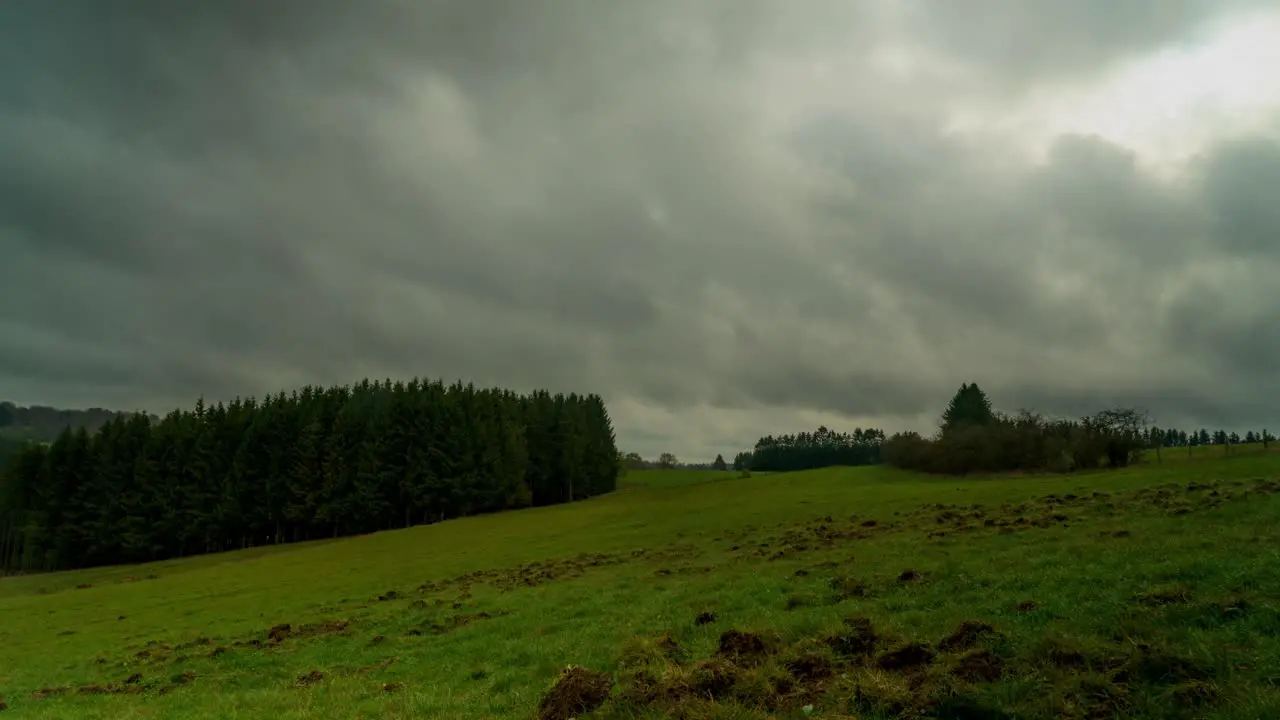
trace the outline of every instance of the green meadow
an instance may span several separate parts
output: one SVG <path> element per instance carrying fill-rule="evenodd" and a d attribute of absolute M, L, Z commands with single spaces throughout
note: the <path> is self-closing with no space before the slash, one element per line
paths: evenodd
<path fill-rule="evenodd" d="M 1280 453 L 1240 446 L 1230 457 L 1215 447 L 1198 456 L 1174 449 L 1126 470 L 1055 476 L 940 478 L 872 466 L 742 477 L 736 472 L 648 471 L 628 473 L 617 492 L 577 503 L 469 518 L 338 540 L 270 547 L 152 564 L 0 579 L 0 693 L 5 717 L 40 718 L 663 718 L 1276 718 L 1280 707 Z"/>

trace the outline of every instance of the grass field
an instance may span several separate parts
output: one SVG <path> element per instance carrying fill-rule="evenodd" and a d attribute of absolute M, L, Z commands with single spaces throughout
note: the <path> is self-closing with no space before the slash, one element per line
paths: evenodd
<path fill-rule="evenodd" d="M 577 504 L 465 519 L 408 530 L 145 565 L 0 580 L 0 695 L 11 718 L 532 718 L 567 664 L 606 674 L 571 673 L 552 699 L 569 701 L 570 682 L 598 683 L 612 694 L 590 717 L 790 718 L 1003 717 L 1280 718 L 1280 454 L 1244 449 L 1230 457 L 1183 457 L 1166 450 L 1164 462 L 1107 474 L 950 480 L 869 467 L 739 478 L 734 472 L 634 472 L 621 491 Z"/>

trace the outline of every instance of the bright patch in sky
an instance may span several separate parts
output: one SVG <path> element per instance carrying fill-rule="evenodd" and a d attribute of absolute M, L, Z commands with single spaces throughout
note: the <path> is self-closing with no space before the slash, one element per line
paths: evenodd
<path fill-rule="evenodd" d="M 1272 120 L 1280 104 L 1280 10 L 1238 17 L 1215 28 L 1203 41 L 1175 47 L 1120 66 L 1101 81 L 1086 85 L 1045 85 L 1032 92 L 1019 110 L 1001 115 L 996 108 L 960 116 L 952 124 L 953 130 L 999 129 L 1031 138 L 1038 151 L 1044 151 L 1055 136 L 1071 133 L 1097 135 L 1136 151 L 1145 166 L 1169 171 L 1215 139 L 1227 135 L 1274 131 Z"/>

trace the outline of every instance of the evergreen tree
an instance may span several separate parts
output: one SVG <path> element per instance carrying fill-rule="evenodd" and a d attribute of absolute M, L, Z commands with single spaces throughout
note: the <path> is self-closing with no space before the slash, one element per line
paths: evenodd
<path fill-rule="evenodd" d="M 952 432 L 961 428 L 974 426 L 983 427 L 991 424 L 994 418 L 990 400 L 977 384 L 964 383 L 953 397 L 941 418 L 941 426 L 944 433 Z"/>
<path fill-rule="evenodd" d="M 728 469 L 726 462 L 721 454 L 718 454 L 713 462 L 712 466 L 714 470 L 723 471 Z"/>

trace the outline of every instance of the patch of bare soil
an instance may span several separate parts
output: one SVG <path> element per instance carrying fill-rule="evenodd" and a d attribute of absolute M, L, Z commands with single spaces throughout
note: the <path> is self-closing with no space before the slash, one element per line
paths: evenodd
<path fill-rule="evenodd" d="M 351 624 L 350 620 L 340 619 L 336 619 L 304 624 L 295 628 L 289 623 L 284 623 L 273 626 L 266 632 L 266 641 L 271 644 L 278 644 L 291 639 L 296 640 L 336 634 L 345 634 L 349 631 Z M 262 647 L 262 641 L 255 639 L 236 643 L 237 646 L 243 646 Z"/>
<path fill-rule="evenodd" d="M 834 592 L 834 601 L 838 603 L 849 599 L 867 597 L 870 593 L 868 587 L 862 582 L 854 578 L 848 577 L 837 577 L 831 579 L 828 584 L 830 589 Z"/>
<path fill-rule="evenodd" d="M 1000 657 L 985 649 L 978 649 L 966 653 L 959 658 L 952 672 L 961 679 L 971 683 L 986 682 L 994 682 L 1000 679 L 1004 672 L 1004 662 Z"/>
<path fill-rule="evenodd" d="M 917 642 L 909 642 L 879 656 L 876 660 L 877 666 L 885 670 L 907 670 L 929 665 L 934 659 L 936 654 L 928 645 Z"/>
<path fill-rule="evenodd" d="M 938 649 L 944 652 L 957 652 L 970 649 L 983 637 L 997 634 L 994 627 L 988 623 L 977 620 L 966 620 L 959 625 L 956 630 L 938 643 Z"/>
<path fill-rule="evenodd" d="M 613 688 L 613 680 L 609 674 L 593 672 L 579 666 L 569 666 L 564 669 L 556 683 L 540 702 L 537 712 L 537 720 L 569 720 L 583 714 L 590 712 L 605 702 Z"/>
<path fill-rule="evenodd" d="M 311 686 L 320 682 L 325 678 L 325 673 L 317 670 L 313 670 L 297 678 L 294 685 L 301 687 Z"/>
<path fill-rule="evenodd" d="M 292 626 L 288 623 L 276 625 L 269 629 L 267 634 L 269 642 L 277 643 L 281 642 L 288 638 L 292 632 Z"/>
<path fill-rule="evenodd" d="M 188 685 L 193 682 L 197 677 L 195 672 L 188 670 L 170 677 L 168 684 L 161 686 L 158 690 L 159 694 L 164 694 Z"/>
<path fill-rule="evenodd" d="M 840 656 L 852 658 L 859 658 L 871 655 L 876 649 L 879 638 L 869 618 L 861 617 L 849 617 L 844 620 L 844 629 L 827 637 L 826 644 Z"/>
<path fill-rule="evenodd" d="M 773 651 L 773 643 L 758 634 L 734 629 L 726 630 L 720 637 L 717 656 L 730 659 L 740 664 L 754 665 L 760 662 Z"/>
<path fill-rule="evenodd" d="M 432 623 L 428 629 L 436 635 L 448 633 L 469 625 L 474 622 L 509 615 L 511 611 L 503 610 L 492 613 L 485 611 L 473 613 L 461 613 L 450 616 L 443 621 Z"/>
<path fill-rule="evenodd" d="M 785 668 L 792 676 L 801 681 L 813 681 L 830 677 L 833 673 L 833 663 L 827 656 L 814 652 L 807 652 L 793 659 L 785 664 Z"/>

